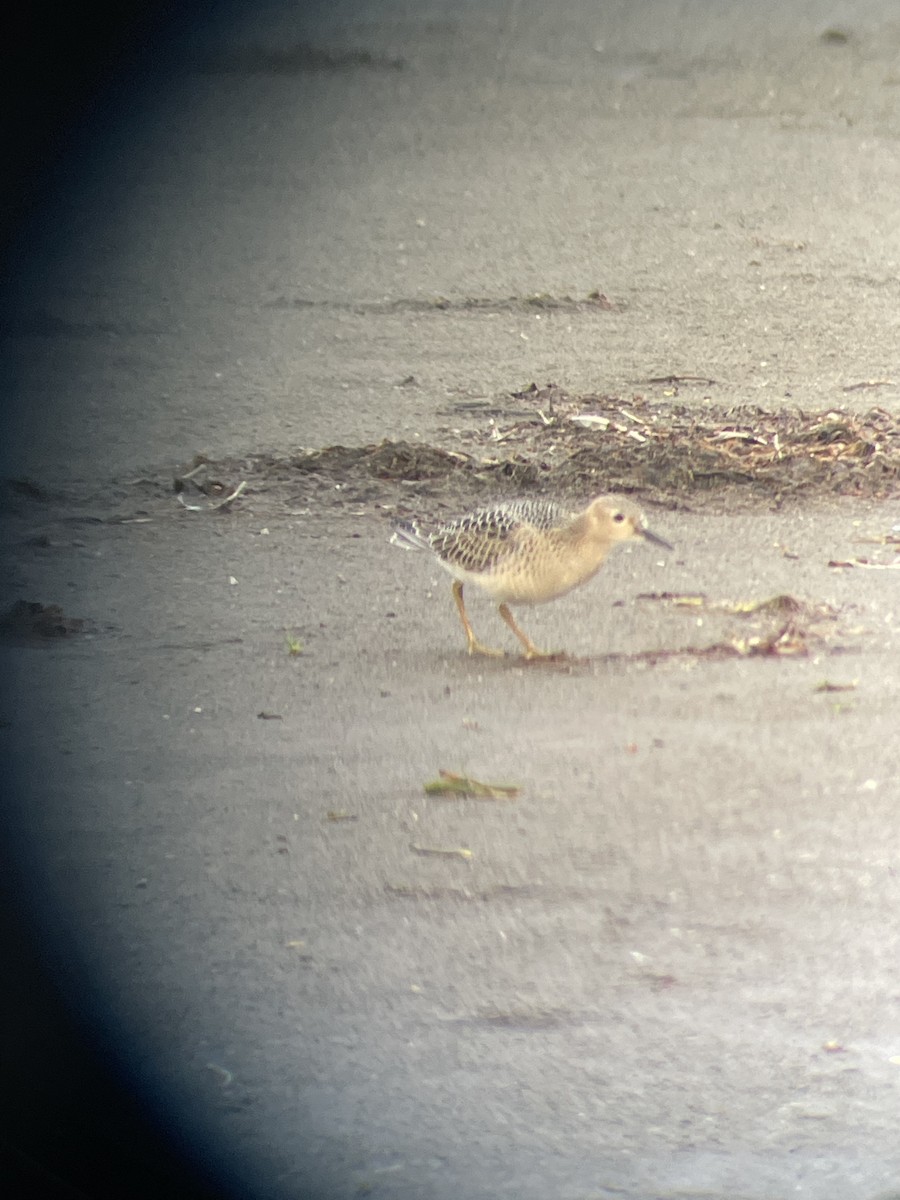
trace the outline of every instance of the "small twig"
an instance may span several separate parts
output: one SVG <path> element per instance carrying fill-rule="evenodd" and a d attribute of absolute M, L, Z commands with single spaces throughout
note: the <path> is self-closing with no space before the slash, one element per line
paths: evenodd
<path fill-rule="evenodd" d="M 220 510 L 229 505 L 243 493 L 247 487 L 247 481 L 242 481 L 229 496 L 209 506 L 210 511 Z"/>
<path fill-rule="evenodd" d="M 900 562 L 886 563 L 870 562 L 864 559 L 857 558 L 849 560 L 833 560 L 829 561 L 828 566 L 832 568 L 853 568 L 857 567 L 869 569 L 882 570 L 900 570 Z"/>
<path fill-rule="evenodd" d="M 878 380 L 872 380 L 862 381 L 852 384 L 843 386 L 842 391 L 846 393 L 886 386 L 897 386 L 895 381 L 888 379 L 880 379 Z"/>
<path fill-rule="evenodd" d="M 178 501 L 187 511 L 198 512 L 206 511 L 209 506 L 199 505 L 190 505 L 185 502 L 183 495 L 179 492 L 176 497 Z"/>
<path fill-rule="evenodd" d="M 447 858 L 459 858 L 465 861 L 470 861 L 473 857 L 473 853 L 470 849 L 462 847 L 456 848 L 431 847 L 410 843 L 409 849 L 418 855 L 425 856 Z"/>
<path fill-rule="evenodd" d="M 674 375 L 669 375 L 632 380 L 629 382 L 637 384 L 665 384 L 694 383 L 711 385 L 715 385 L 719 382 L 714 379 L 706 377 L 689 375 Z"/>
<path fill-rule="evenodd" d="M 207 468 L 209 464 L 205 459 L 201 458 L 191 470 L 178 476 L 178 481 L 187 481 L 192 479 L 203 470 Z"/>
<path fill-rule="evenodd" d="M 649 423 L 647 421 L 637 416 L 628 410 L 623 408 L 619 408 L 618 411 L 623 417 L 635 423 L 645 426 Z"/>
<path fill-rule="evenodd" d="M 242 481 L 234 490 L 231 494 L 220 500 L 214 503 L 209 503 L 205 505 L 194 505 L 186 503 L 181 492 L 177 492 L 177 498 L 179 502 L 187 511 L 196 512 L 210 512 L 220 510 L 228 506 L 244 492 L 248 486 L 247 481 Z"/>
<path fill-rule="evenodd" d="M 744 431 L 736 430 L 721 430 L 714 434 L 710 440 L 714 441 L 737 440 L 743 440 L 762 445 L 767 445 L 765 438 L 760 438 L 753 434 Z"/>
<path fill-rule="evenodd" d="M 514 427 L 508 430 L 504 433 L 500 432 L 499 427 L 493 425 L 490 435 L 490 440 L 499 443 L 507 440 L 515 435 L 517 431 Z"/>

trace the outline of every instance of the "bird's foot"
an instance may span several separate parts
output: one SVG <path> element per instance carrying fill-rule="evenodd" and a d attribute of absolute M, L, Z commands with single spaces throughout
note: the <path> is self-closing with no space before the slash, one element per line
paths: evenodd
<path fill-rule="evenodd" d="M 564 651 L 542 651 L 532 644 L 526 650 L 522 657 L 527 661 L 532 662 L 540 661 L 551 662 L 560 662 L 568 660 L 570 656 Z"/>
<path fill-rule="evenodd" d="M 496 649 L 485 646 L 475 638 L 471 638 L 468 643 L 468 651 L 469 655 L 482 655 L 488 657 L 505 657 L 505 651 L 501 649 Z"/>

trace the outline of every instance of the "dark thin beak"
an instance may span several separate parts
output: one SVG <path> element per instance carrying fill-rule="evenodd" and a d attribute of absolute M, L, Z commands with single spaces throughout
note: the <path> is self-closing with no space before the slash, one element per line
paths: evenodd
<path fill-rule="evenodd" d="M 645 539 L 669 550 L 674 550 L 674 547 L 667 541 L 660 536 L 647 529 L 642 529 L 641 532 Z"/>

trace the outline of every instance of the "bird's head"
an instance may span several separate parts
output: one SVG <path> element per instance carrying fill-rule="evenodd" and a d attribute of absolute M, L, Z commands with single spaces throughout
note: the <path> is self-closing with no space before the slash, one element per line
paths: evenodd
<path fill-rule="evenodd" d="M 646 519 L 640 509 L 631 501 L 624 497 L 612 495 L 597 497 L 589 505 L 585 514 L 593 536 L 613 543 L 637 538 L 641 538 L 671 550 L 671 544 L 648 528 Z"/>

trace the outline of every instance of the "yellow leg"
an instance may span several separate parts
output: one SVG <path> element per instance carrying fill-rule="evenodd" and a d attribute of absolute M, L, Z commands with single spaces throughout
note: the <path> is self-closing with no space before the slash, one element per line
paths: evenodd
<path fill-rule="evenodd" d="M 469 654 L 481 654 L 496 657 L 504 657 L 504 651 L 491 649 L 481 644 L 475 636 L 468 618 L 463 598 L 463 585 L 461 581 L 455 580 L 452 585 L 452 592 L 467 639 Z"/>
<path fill-rule="evenodd" d="M 525 647 L 525 655 L 527 659 L 550 658 L 558 658 L 559 654 L 551 652 L 545 652 L 538 649 L 531 640 L 518 625 L 514 619 L 507 603 L 500 603 L 499 608 L 500 616 Z"/>

